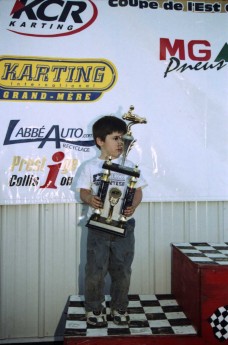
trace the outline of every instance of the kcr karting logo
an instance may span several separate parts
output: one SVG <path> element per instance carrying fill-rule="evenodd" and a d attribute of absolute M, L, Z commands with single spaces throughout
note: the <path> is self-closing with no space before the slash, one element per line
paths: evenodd
<path fill-rule="evenodd" d="M 75 34 L 87 28 L 96 20 L 98 12 L 96 6 L 92 0 L 83 1 L 61 0 L 16 0 L 10 14 L 11 18 L 8 30 L 17 34 L 36 37 L 57 37 Z"/>
<path fill-rule="evenodd" d="M 113 87 L 117 78 L 117 71 L 114 65 L 109 61 L 105 59 L 57 59 L 27 57 L 0 56 L 0 100 L 25 101 L 40 101 L 63 102 L 89 102 L 94 101 L 101 97 L 103 93 L 107 91 Z"/>
<path fill-rule="evenodd" d="M 211 59 L 212 55 L 212 51 L 210 42 L 206 40 L 193 40 L 186 42 L 181 39 L 175 39 L 173 43 L 167 38 L 160 38 L 160 60 L 168 60 L 169 55 L 170 56 L 168 65 L 164 73 L 164 77 L 167 77 L 169 73 L 176 71 L 182 73 L 186 71 L 192 70 L 197 71 L 203 70 L 204 71 L 212 69 L 220 70 L 226 66 L 228 65 L 224 62 L 228 62 L 228 45 L 226 42 L 218 53 L 217 51 L 217 55 L 213 62 Z M 185 62 L 182 61 L 188 59 L 194 62 L 189 63 Z"/>

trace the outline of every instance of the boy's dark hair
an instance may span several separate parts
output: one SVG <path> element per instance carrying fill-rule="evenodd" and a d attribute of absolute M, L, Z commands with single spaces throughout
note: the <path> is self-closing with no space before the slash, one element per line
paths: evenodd
<path fill-rule="evenodd" d="M 127 126 L 124 120 L 121 119 L 111 115 L 107 115 L 99 119 L 94 123 L 92 128 L 93 136 L 96 146 L 100 149 L 99 144 L 98 146 L 95 139 L 99 138 L 103 141 L 105 141 L 106 136 L 113 133 L 114 132 L 119 132 L 125 134 L 127 131 Z"/>

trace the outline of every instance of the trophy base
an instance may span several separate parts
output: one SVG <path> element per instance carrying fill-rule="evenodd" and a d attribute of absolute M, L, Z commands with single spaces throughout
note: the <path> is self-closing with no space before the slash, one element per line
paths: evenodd
<path fill-rule="evenodd" d="M 86 226 L 93 229 L 103 231 L 112 234 L 124 237 L 126 236 L 126 222 L 117 221 L 113 220 L 109 223 L 108 223 L 106 218 L 99 216 L 97 218 L 97 215 L 92 215 L 88 222 L 87 222 Z"/>

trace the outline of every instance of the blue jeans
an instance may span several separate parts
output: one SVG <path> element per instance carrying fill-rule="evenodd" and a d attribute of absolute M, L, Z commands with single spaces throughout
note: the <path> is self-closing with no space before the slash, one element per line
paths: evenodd
<path fill-rule="evenodd" d="M 85 307 L 86 311 L 100 311 L 102 308 L 102 303 L 104 300 L 104 287 L 106 274 L 109 273 L 111 278 L 110 297 L 111 295 L 110 308 L 126 310 L 128 303 L 128 295 L 130 283 L 131 271 L 131 266 L 133 261 L 135 241 L 134 234 L 135 221 L 132 217 L 127 223 L 126 237 L 123 237 L 92 229 L 88 229 L 87 248 L 87 262 L 85 270 Z"/>

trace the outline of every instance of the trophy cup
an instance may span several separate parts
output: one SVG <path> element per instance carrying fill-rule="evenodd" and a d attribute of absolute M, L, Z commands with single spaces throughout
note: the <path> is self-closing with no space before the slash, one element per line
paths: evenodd
<path fill-rule="evenodd" d="M 127 125 L 127 133 L 122 137 L 123 143 L 123 151 L 121 164 L 113 163 L 111 157 L 105 161 L 102 167 L 103 171 L 99 188 L 98 193 L 103 205 L 102 209 L 96 209 L 88 221 L 87 226 L 93 229 L 99 230 L 115 234 L 121 236 L 125 236 L 126 232 L 126 223 L 127 219 L 124 214 L 124 210 L 128 207 L 132 205 L 133 198 L 136 190 L 135 186 L 140 175 L 140 172 L 137 165 L 133 168 L 128 167 L 124 165 L 128 154 L 136 141 L 132 134 L 131 127 L 136 124 L 143 124 L 147 123 L 146 118 L 142 118 L 135 114 L 133 114 L 134 106 L 130 106 L 129 111 L 121 117 L 126 121 L 130 121 Z M 125 192 L 123 196 L 122 190 L 117 187 L 113 187 L 110 183 L 110 176 L 111 172 L 126 175 L 128 176 L 127 186 L 125 186 Z"/>

